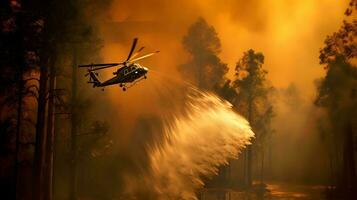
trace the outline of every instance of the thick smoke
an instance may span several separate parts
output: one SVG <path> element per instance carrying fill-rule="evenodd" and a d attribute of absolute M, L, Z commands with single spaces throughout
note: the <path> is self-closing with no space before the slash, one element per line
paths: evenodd
<path fill-rule="evenodd" d="M 91 6 L 93 11 L 88 11 L 88 16 L 93 16 L 95 23 L 100 26 L 100 34 L 104 47 L 101 53 L 105 62 L 119 62 L 126 58 L 133 37 L 139 37 L 139 46 L 145 46 L 145 51 L 161 50 L 159 54 L 139 63 L 151 69 L 147 79 L 125 93 L 121 93 L 118 87 L 106 88 L 105 92 L 90 90 L 96 101 L 97 110 L 94 114 L 103 117 L 110 122 L 111 126 L 110 132 L 115 142 L 115 150 L 126 156 L 116 160 L 109 158 L 112 162 L 125 163 L 130 170 L 119 171 L 120 176 L 126 176 L 131 170 L 135 174 L 142 170 L 149 174 L 154 181 L 166 176 L 158 174 L 150 168 L 152 161 L 152 154 L 146 155 L 146 145 L 152 146 L 161 133 L 149 131 L 145 128 L 141 129 L 136 127 L 146 124 L 156 123 L 158 114 L 164 105 L 168 103 L 176 104 L 182 100 L 162 101 L 155 97 L 154 93 L 167 87 L 167 80 L 158 80 L 151 71 L 158 71 L 173 79 L 179 76 L 175 67 L 186 62 L 189 58 L 182 46 L 181 42 L 189 27 L 198 17 L 202 17 L 214 26 L 222 43 L 222 51 L 220 58 L 231 67 L 235 66 L 237 60 L 246 49 L 253 48 L 263 52 L 266 57 L 266 67 L 270 72 L 269 76 L 274 86 L 284 87 L 291 82 L 296 82 L 302 94 L 308 101 L 314 89 L 312 81 L 321 74 L 322 70 L 318 66 L 318 50 L 327 34 L 335 30 L 341 20 L 347 1 L 335 2 L 328 0 L 317 2 L 310 0 L 277 1 L 273 0 L 235 1 L 231 0 L 223 1 L 213 0 L 177 1 L 173 2 L 154 0 L 149 1 L 139 0 L 129 1 L 115 0 L 110 8 L 104 12 L 112 17 L 102 17 L 96 10 L 96 6 Z M 284 133 L 290 138 L 289 131 L 293 129 L 297 136 L 302 131 L 308 134 L 311 128 L 308 124 L 313 124 L 313 119 L 305 123 L 307 113 L 305 107 L 299 110 L 298 117 L 301 123 L 295 123 L 289 118 L 296 115 L 296 107 L 287 111 L 279 111 L 275 126 L 283 124 L 283 128 L 278 129 L 279 133 Z M 143 188 L 131 188 L 131 191 L 144 191 L 145 188 L 160 196 L 160 191 L 154 190 L 148 182 L 129 185 L 141 185 Z M 112 76 L 112 71 L 108 70 L 99 76 L 103 80 Z M 285 162 L 284 158 L 290 155 L 281 154 L 280 161 Z M 277 154 L 285 151 L 285 147 L 276 150 Z M 133 176 L 132 183 L 141 178 Z M 82 62 L 96 62 L 92 60 L 86 60 Z M 284 137 L 278 141 L 286 142 Z M 299 143 L 293 145 L 299 148 Z M 306 163 L 299 163 L 303 167 Z M 115 189 L 117 185 L 111 185 Z M 150 132 L 149 137 L 145 134 Z M 289 169 L 284 172 L 289 173 Z"/>
<path fill-rule="evenodd" d="M 308 0 L 292 0 L 288 1 L 278 0 L 254 0 L 248 1 L 238 0 L 187 0 L 174 2 L 155 0 L 146 1 L 140 0 L 127 1 L 121 0 L 115 0 L 109 12 L 112 16 L 110 24 L 103 21 L 103 38 L 107 43 L 104 49 L 104 57 L 109 60 L 121 59 L 126 56 L 131 40 L 134 36 L 138 36 L 146 47 L 160 50 L 160 59 L 143 62 L 153 64 L 156 69 L 178 76 L 173 68 L 179 64 L 183 64 L 189 59 L 182 47 L 181 42 L 190 25 L 196 21 L 198 17 L 204 18 L 209 24 L 214 26 L 222 43 L 222 52 L 220 57 L 223 62 L 228 64 L 232 73 L 235 64 L 244 51 L 251 48 L 264 53 L 266 57 L 266 66 L 272 80 L 273 85 L 277 87 L 286 87 L 294 81 L 299 89 L 303 88 L 304 95 L 312 95 L 315 88 L 312 80 L 322 75 L 323 71 L 318 65 L 318 52 L 326 36 L 338 28 L 342 21 L 344 10 L 348 4 L 348 0 L 338 1 L 324 0 L 320 1 Z"/>

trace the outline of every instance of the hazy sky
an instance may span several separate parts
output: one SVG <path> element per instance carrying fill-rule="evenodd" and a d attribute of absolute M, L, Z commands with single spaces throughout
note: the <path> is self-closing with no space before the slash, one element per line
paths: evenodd
<path fill-rule="evenodd" d="M 188 62 L 189 56 L 182 47 L 182 38 L 187 33 L 189 26 L 196 22 L 199 17 L 203 17 L 217 32 L 222 44 L 222 51 L 219 56 L 230 69 L 228 77 L 232 78 L 235 63 L 241 58 L 244 52 L 251 48 L 264 53 L 265 57 L 264 67 L 269 71 L 268 77 L 276 88 L 284 88 L 293 82 L 297 85 L 302 101 L 298 102 L 298 106 L 289 106 L 291 102 L 283 102 L 280 98 L 275 105 L 274 111 L 277 115 L 273 122 L 273 127 L 276 131 L 275 144 L 273 150 L 276 171 L 282 176 L 288 175 L 292 177 L 292 171 L 299 178 L 305 170 L 318 176 L 324 172 L 320 167 L 325 165 L 326 159 L 321 156 L 316 160 L 316 152 L 324 151 L 314 125 L 319 114 L 312 104 L 315 91 L 314 81 L 324 75 L 323 67 L 319 65 L 319 49 L 323 46 L 323 42 L 327 35 L 331 34 L 339 28 L 342 22 L 349 0 L 175 0 L 114 0 L 113 4 L 104 17 L 88 12 L 101 26 L 101 39 L 105 42 L 102 51 L 103 62 L 119 62 L 125 60 L 128 54 L 133 38 L 138 36 L 139 40 L 137 48 L 145 46 L 144 53 L 159 50 L 161 53 L 139 62 L 150 69 L 147 79 L 125 92 L 118 86 L 107 87 L 104 92 L 93 90 L 93 94 L 106 98 L 104 105 L 99 104 L 98 113 L 104 115 L 110 124 L 110 129 L 121 144 L 118 148 L 132 147 L 139 150 L 150 136 L 146 131 L 145 122 L 141 119 L 150 119 L 148 123 L 154 127 L 157 117 L 161 117 L 166 104 L 177 103 L 181 100 L 174 93 L 175 88 L 179 88 L 178 84 L 173 84 L 169 81 L 180 79 L 176 66 Z M 100 72 L 100 79 L 104 80 L 112 76 L 113 69 L 108 69 Z M 134 132 L 140 127 L 140 134 Z M 302 151 L 295 150 L 304 146 Z M 136 140 L 145 142 L 139 144 Z"/>
<path fill-rule="evenodd" d="M 229 76 L 232 76 L 232 72 L 238 59 L 242 57 L 243 52 L 251 48 L 264 53 L 266 62 L 264 66 L 269 72 L 268 77 L 275 87 L 287 87 L 291 82 L 295 82 L 304 97 L 311 103 L 315 92 L 314 80 L 323 76 L 323 67 L 319 66 L 319 50 L 323 45 L 324 38 L 338 29 L 342 23 L 344 11 L 347 7 L 348 0 L 215 0 L 182 0 L 178 1 L 148 0 L 114 0 L 113 4 L 108 12 L 110 17 L 101 21 L 101 30 L 104 46 L 102 53 L 104 62 L 116 62 L 124 60 L 127 56 L 133 37 L 139 37 L 138 47 L 145 46 L 145 52 L 160 50 L 159 54 L 139 62 L 150 69 L 171 79 L 178 79 L 177 66 L 188 61 L 189 56 L 184 50 L 181 42 L 190 25 L 194 23 L 198 17 L 202 17 L 215 28 L 222 43 L 222 51 L 219 56 L 231 69 Z M 119 91 L 119 87 L 110 87 L 106 89 L 111 101 L 121 113 L 125 113 L 124 121 L 132 122 L 131 117 L 135 118 L 145 113 L 149 114 L 156 111 L 160 104 L 151 94 L 158 90 L 158 86 L 166 85 L 166 81 L 162 78 L 158 79 L 154 73 L 149 72 L 148 79 L 123 94 Z M 101 80 L 111 76 L 112 69 L 101 74 Z"/>
<path fill-rule="evenodd" d="M 130 46 L 131 38 L 139 36 L 139 47 L 141 43 L 150 50 L 161 50 L 160 54 L 143 62 L 143 64 L 150 64 L 154 69 L 164 72 L 171 72 L 178 64 L 183 63 L 187 60 L 187 55 L 183 50 L 181 43 L 183 35 L 187 32 L 188 27 L 200 16 L 206 19 L 208 23 L 215 27 L 222 44 L 222 51 L 220 57 L 232 70 L 244 51 L 250 48 L 263 52 L 266 58 L 265 66 L 269 71 L 269 77 L 276 87 L 285 87 L 291 82 L 295 82 L 300 88 L 305 90 L 309 96 L 313 94 L 313 80 L 321 76 L 323 71 L 318 62 L 319 48 L 323 46 L 323 41 L 327 35 L 338 29 L 342 22 L 344 12 L 349 0 L 213 0 L 187 0 L 173 1 L 151 0 L 115 0 L 110 11 L 112 20 L 119 23 L 103 29 L 105 44 L 103 52 L 104 60 L 119 60 L 125 57 Z"/>

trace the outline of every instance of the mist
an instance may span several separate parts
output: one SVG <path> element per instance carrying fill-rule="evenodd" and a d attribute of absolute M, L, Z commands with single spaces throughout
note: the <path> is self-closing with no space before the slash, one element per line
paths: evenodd
<path fill-rule="evenodd" d="M 299 106 L 287 107 L 286 102 L 286 96 L 279 94 L 276 101 L 277 105 L 277 116 L 274 120 L 274 127 L 278 140 L 292 140 L 295 144 L 286 146 L 290 148 L 298 147 L 311 139 L 315 139 L 315 143 L 307 144 L 306 152 L 296 152 L 297 156 L 308 156 L 315 147 L 322 151 L 318 133 L 314 130 L 315 118 L 308 113 L 315 113 L 314 106 L 311 102 L 315 95 L 315 89 L 314 80 L 321 76 L 323 71 L 319 66 L 318 52 L 326 35 L 339 27 L 348 1 L 323 1 L 319 2 L 309 1 L 252 1 L 248 3 L 241 1 L 182 1 L 178 2 L 146 1 L 119 1 L 113 2 L 109 12 L 111 17 L 104 20 L 100 24 L 104 46 L 101 53 L 104 60 L 108 62 L 116 61 L 126 58 L 132 37 L 139 37 L 139 45 L 145 46 L 148 52 L 156 50 L 161 51 L 156 58 L 146 60 L 141 64 L 170 77 L 180 77 L 176 67 L 184 63 L 189 59 L 189 55 L 185 52 L 181 43 L 182 39 L 188 28 L 198 17 L 202 17 L 215 28 L 222 43 L 222 51 L 219 55 L 223 62 L 227 63 L 230 70 L 227 77 L 232 77 L 232 69 L 243 51 L 249 48 L 254 48 L 263 52 L 266 58 L 265 68 L 269 71 L 269 77 L 273 86 L 280 90 L 285 90 L 292 82 L 298 91 L 300 98 Z M 125 124 L 124 130 L 133 125 L 134 119 L 141 115 L 154 110 L 148 111 L 147 105 L 154 105 L 156 101 L 152 95 L 150 79 L 148 84 L 139 84 L 134 91 L 130 91 L 125 95 L 118 96 L 115 88 L 107 90 L 113 108 L 126 115 L 124 120 Z M 297 177 L 301 171 L 307 171 L 315 167 L 306 167 L 304 163 L 295 162 L 301 169 L 296 169 Z M 283 161 L 286 157 L 281 155 L 286 149 L 275 152 Z M 161 84 L 165 85 L 167 80 L 163 79 Z M 295 170 L 287 169 L 286 174 Z M 103 79 L 111 76 L 109 72 Z M 290 120 L 285 116 L 294 116 Z M 140 99 L 146 99 L 145 104 Z M 291 157 L 287 152 L 286 156 Z M 303 137 L 299 134 L 303 132 Z"/>
<path fill-rule="evenodd" d="M 16 199 L 182 199 L 186 200 L 227 199 L 289 199 L 304 198 L 323 199 L 327 196 L 340 196 L 353 194 L 356 181 L 349 177 L 355 177 L 354 114 L 356 107 L 355 93 L 357 72 L 354 64 L 355 52 L 355 24 L 348 24 L 345 19 L 355 15 L 354 11 L 357 7 L 355 0 L 250 0 L 185 0 L 172 2 L 159 0 L 82 0 L 45 3 L 39 0 L 32 4 L 14 0 L 3 4 L 0 28 L 2 38 L 9 41 L 0 43 L 5 53 L 0 64 L 4 79 L 0 93 L 1 129 L 4 133 L 1 162 L 5 164 L 2 180 L 9 182 Z M 160 52 L 137 63 L 149 69 L 147 76 L 133 85 L 127 83 L 126 92 L 119 84 L 98 88 L 88 76 L 92 68 L 77 68 L 78 65 L 94 63 L 119 63 L 127 59 L 134 38 L 138 38 L 137 50 L 144 47 L 141 53 Z M 113 78 L 117 68 L 108 68 L 96 72 L 100 82 Z M 352 44 L 339 52 L 339 48 L 330 47 Z M 28 13 L 27 21 L 23 22 L 23 13 Z M 34 82 L 27 83 L 27 78 L 32 78 Z"/>
<path fill-rule="evenodd" d="M 249 48 L 253 48 L 263 52 L 266 58 L 265 67 L 269 72 L 268 77 L 272 84 L 277 90 L 275 98 L 276 116 L 273 120 L 274 140 L 272 151 L 271 177 L 278 180 L 282 179 L 294 182 L 308 182 L 324 184 L 330 180 L 327 176 L 328 170 L 319 170 L 328 164 L 328 158 L 323 156 L 316 159 L 316 154 L 323 155 L 326 150 L 320 135 L 316 127 L 317 120 L 321 114 L 312 102 L 316 95 L 314 81 L 323 74 L 323 69 L 319 65 L 318 54 L 326 35 L 337 29 L 341 24 L 348 1 L 325 1 L 317 2 L 308 0 L 302 1 L 252 1 L 248 3 L 244 1 L 182 1 L 178 2 L 150 1 L 123 1 L 117 0 L 112 2 L 107 14 L 111 17 L 100 19 L 98 25 L 100 29 L 100 37 L 103 41 L 103 47 L 101 53 L 102 60 L 106 62 L 116 62 L 126 58 L 133 37 L 139 37 L 139 46 L 145 46 L 145 52 L 160 50 L 158 55 L 141 63 L 153 71 L 148 80 L 129 91 L 124 95 L 118 95 L 116 87 L 106 89 L 105 94 L 109 108 L 114 113 L 111 115 L 114 120 L 109 119 L 111 126 L 111 133 L 120 147 L 120 151 L 125 152 L 133 146 L 142 149 L 156 140 L 152 139 L 142 139 L 147 137 L 145 131 L 136 131 L 137 121 L 141 121 L 144 116 L 150 124 L 157 115 L 162 115 L 163 109 L 161 105 L 163 101 L 172 101 L 175 105 L 175 100 L 163 97 L 172 93 L 167 91 L 179 86 L 172 85 L 172 80 L 188 81 L 185 77 L 181 77 L 177 67 L 185 63 L 190 59 L 190 55 L 185 51 L 182 44 L 183 38 L 191 24 L 201 17 L 214 27 L 222 44 L 220 58 L 230 69 L 226 77 L 232 79 L 234 67 L 239 57 Z M 145 155 L 142 159 L 144 150 L 133 150 L 140 152 L 132 155 L 133 162 L 144 163 L 135 160 L 149 160 Z M 107 70 L 102 74 L 101 79 L 105 79 L 111 77 L 111 70 Z M 292 86 L 295 94 L 289 94 Z M 163 90 L 159 96 L 156 90 Z M 143 164 L 137 169 L 145 168 Z"/>

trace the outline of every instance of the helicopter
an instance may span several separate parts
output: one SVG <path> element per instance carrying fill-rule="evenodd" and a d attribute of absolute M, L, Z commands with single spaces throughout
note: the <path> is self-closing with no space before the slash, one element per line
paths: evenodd
<path fill-rule="evenodd" d="M 91 83 L 93 87 L 103 87 L 103 90 L 107 86 L 119 84 L 123 91 L 125 91 L 132 86 L 143 79 L 147 79 L 148 68 L 145 67 L 135 62 L 151 56 L 160 52 L 158 51 L 152 52 L 139 57 L 137 57 L 144 48 L 143 46 L 137 51 L 133 54 L 135 48 L 139 38 L 134 38 L 129 54 L 126 60 L 122 62 L 118 63 L 110 63 L 94 64 L 78 65 L 78 67 L 83 68 L 87 68 L 87 72 L 84 76 L 89 76 L 89 81 L 86 83 Z M 101 82 L 98 77 L 100 75 L 94 71 L 96 71 L 108 68 L 115 67 L 117 66 L 122 66 L 112 73 L 115 76 L 103 82 Z M 127 84 L 132 84 L 128 86 Z"/>

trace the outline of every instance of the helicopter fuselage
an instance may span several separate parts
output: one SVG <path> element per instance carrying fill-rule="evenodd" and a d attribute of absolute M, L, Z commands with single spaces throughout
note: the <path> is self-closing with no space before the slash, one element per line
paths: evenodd
<path fill-rule="evenodd" d="M 105 86 L 118 84 L 124 91 L 134 85 L 139 81 L 142 80 L 142 77 L 146 79 L 146 75 L 148 72 L 148 68 L 142 66 L 136 62 L 154 55 L 160 51 L 151 52 L 153 53 L 148 53 L 139 57 L 137 57 L 144 48 L 145 47 L 141 47 L 138 51 L 134 52 L 138 39 L 134 38 L 130 51 L 126 60 L 122 62 L 108 63 L 87 64 L 83 65 L 78 65 L 78 67 L 83 67 L 87 68 L 87 74 L 84 76 L 89 76 L 89 80 L 90 81 L 86 82 L 92 84 L 92 87 L 103 87 L 102 89 L 103 91 Z M 112 73 L 115 76 L 103 82 L 99 81 L 97 70 L 100 70 L 113 67 L 118 66 L 123 66 Z M 131 83 L 127 85 L 126 83 Z"/>
<path fill-rule="evenodd" d="M 115 72 L 112 74 L 116 76 L 108 80 L 96 85 L 96 87 L 104 87 L 109 85 L 120 84 L 130 83 L 142 77 L 145 77 L 148 71 L 148 69 L 147 68 L 142 66 L 137 63 L 136 63 L 131 64 L 131 65 L 120 68 Z"/>

